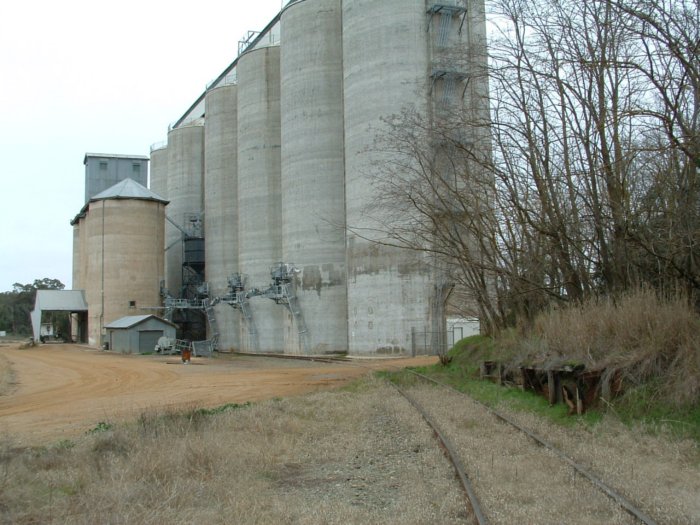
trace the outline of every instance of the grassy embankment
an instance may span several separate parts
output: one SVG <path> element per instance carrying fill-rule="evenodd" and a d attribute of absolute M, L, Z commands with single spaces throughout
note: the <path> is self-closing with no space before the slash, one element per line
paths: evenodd
<path fill-rule="evenodd" d="M 616 418 L 628 425 L 638 425 L 651 432 L 663 431 L 677 437 L 690 437 L 700 442 L 700 319 L 683 300 L 661 301 L 649 292 L 639 292 L 623 299 L 616 305 L 606 301 L 590 303 L 578 308 L 554 311 L 538 319 L 526 335 L 509 333 L 493 339 L 477 335 L 460 341 L 449 352 L 450 363 L 446 366 L 437 365 L 419 370 L 450 384 L 491 406 L 506 406 L 513 409 L 533 412 L 561 425 L 585 424 L 591 426 L 597 424 L 605 415 Z M 515 372 L 522 365 L 545 367 L 549 365 L 582 364 L 588 369 L 607 369 L 620 371 L 624 392 L 608 403 L 589 408 L 583 416 L 568 416 L 566 405 L 560 404 L 550 407 L 546 399 L 515 387 L 503 387 L 479 379 L 479 366 L 485 360 L 496 360 Z M 411 381 L 408 373 L 401 373 L 396 380 Z"/>

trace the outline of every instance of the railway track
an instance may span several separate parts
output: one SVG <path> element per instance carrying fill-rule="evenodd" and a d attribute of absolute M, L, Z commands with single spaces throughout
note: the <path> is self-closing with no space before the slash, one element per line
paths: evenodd
<path fill-rule="evenodd" d="M 469 513 L 477 524 L 522 522 L 561 523 L 641 523 L 647 525 L 656 525 L 656 521 L 617 490 L 606 483 L 593 472 L 554 445 L 512 419 L 446 384 L 420 373 L 406 369 L 424 382 L 424 386 L 415 386 L 408 389 L 392 384 L 400 395 L 408 401 L 432 429 L 437 440 L 453 466 L 467 500 Z M 369 368 L 363 364 L 342 359 L 324 358 L 313 358 L 314 361 L 338 363 Z"/>
<path fill-rule="evenodd" d="M 609 498 L 612 503 L 623 510 L 633 519 L 632 523 L 642 523 L 646 525 L 656 525 L 656 521 L 645 513 L 618 491 L 606 483 L 598 476 L 551 443 L 518 423 L 506 415 L 501 413 L 448 385 L 429 377 L 411 370 L 406 370 L 427 382 L 438 386 L 450 392 L 458 398 L 468 398 L 468 400 L 495 420 L 503 423 L 522 435 L 527 437 L 529 441 L 569 467 L 574 475 L 571 479 L 575 482 L 578 476 L 590 483 L 592 487 Z M 420 411 L 425 413 L 428 418 L 432 420 L 431 416 L 410 396 L 399 388 L 400 393 Z M 584 505 L 579 511 L 581 515 L 588 505 Z M 481 521 L 477 515 L 477 520 L 480 525 L 489 521 Z M 473 506 L 479 507 L 480 503 L 476 502 Z M 589 522 L 584 518 L 581 522 Z M 562 482 L 555 481 L 555 485 Z M 453 462 L 457 470 L 458 466 Z"/>

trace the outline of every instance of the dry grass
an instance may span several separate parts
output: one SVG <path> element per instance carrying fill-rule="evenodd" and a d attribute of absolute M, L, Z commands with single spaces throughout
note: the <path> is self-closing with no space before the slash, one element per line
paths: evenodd
<path fill-rule="evenodd" d="M 142 414 L 134 424 L 109 429 L 105 424 L 76 443 L 64 442 L 47 448 L 14 450 L 8 440 L 0 453 L 0 523 L 149 524 L 208 523 L 466 523 L 463 500 L 448 463 L 434 445 L 430 432 L 392 389 L 371 379 L 355 392 L 320 393 L 292 399 L 275 400 L 212 415 L 164 413 Z"/>
<path fill-rule="evenodd" d="M 553 454 L 487 413 L 482 407 L 455 393 L 431 387 L 417 386 L 411 389 L 411 394 L 432 411 L 439 423 L 456 445 L 492 523 L 584 524 L 597 523 L 637 523 L 631 517 Z M 658 437 L 643 435 L 612 420 L 592 431 L 582 426 L 566 428 L 548 423 L 536 415 L 509 411 L 510 416 L 564 450 L 628 497 L 661 523 L 700 523 L 700 470 L 698 444 L 690 440 L 671 442 Z M 498 410 L 507 411 L 502 405 Z"/>
<path fill-rule="evenodd" d="M 672 300 L 661 300 L 652 291 L 642 290 L 625 296 L 615 303 L 610 300 L 591 301 L 579 307 L 552 311 L 537 320 L 532 335 L 518 343 L 522 362 L 550 365 L 560 365 L 564 363 L 583 363 L 589 368 L 608 368 L 622 371 L 628 384 L 639 385 L 652 379 L 659 382 L 659 394 L 664 401 L 679 405 L 700 401 L 700 319 L 683 298 Z"/>

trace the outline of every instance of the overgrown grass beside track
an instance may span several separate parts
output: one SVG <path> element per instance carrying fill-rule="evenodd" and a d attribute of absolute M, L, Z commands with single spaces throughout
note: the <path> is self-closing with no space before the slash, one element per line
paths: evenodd
<path fill-rule="evenodd" d="M 586 304 L 581 307 L 555 311 L 538 319 L 526 336 L 508 333 L 496 339 L 475 336 L 461 340 L 448 353 L 449 364 L 445 366 L 438 364 L 419 371 L 454 387 L 493 407 L 503 406 L 536 414 L 560 425 L 569 426 L 576 424 L 593 426 L 606 417 L 614 417 L 629 426 L 639 426 L 649 433 L 664 432 L 678 438 L 690 437 L 700 443 L 700 319 L 682 299 L 662 301 L 650 292 L 642 291 L 624 298 L 616 305 L 606 301 Z M 582 416 L 568 416 L 564 404 L 550 406 L 543 397 L 511 387 L 503 387 L 479 379 L 479 366 L 486 360 L 498 361 L 515 372 L 519 365 L 554 366 L 565 364 L 584 364 L 591 369 L 611 367 L 622 372 L 624 393 L 607 404 L 591 408 Z M 387 374 L 395 380 L 413 381 L 406 371 L 397 375 Z"/>

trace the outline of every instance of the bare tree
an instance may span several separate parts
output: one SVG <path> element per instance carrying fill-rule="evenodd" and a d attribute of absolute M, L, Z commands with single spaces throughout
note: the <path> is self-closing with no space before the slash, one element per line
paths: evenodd
<path fill-rule="evenodd" d="M 442 119 L 407 110 L 386 120 L 386 129 L 375 146 L 384 153 L 377 180 L 377 205 L 389 211 L 382 225 L 387 244 L 430 253 L 445 275 L 467 292 L 488 327 L 496 330 L 516 320 L 525 322 L 552 303 L 575 303 L 596 295 L 614 296 L 631 287 L 649 283 L 662 291 L 683 287 L 697 298 L 700 292 L 697 257 L 700 211 L 698 101 L 700 83 L 698 1 L 600 0 L 589 2 L 566 0 L 495 0 L 489 4 L 495 32 L 489 47 L 489 92 L 472 92 L 458 118 Z M 490 116 L 473 109 L 490 106 Z"/>

